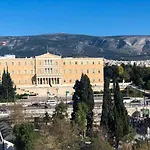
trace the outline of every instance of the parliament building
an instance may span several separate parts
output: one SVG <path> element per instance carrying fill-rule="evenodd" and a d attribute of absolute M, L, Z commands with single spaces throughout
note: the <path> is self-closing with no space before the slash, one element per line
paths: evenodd
<path fill-rule="evenodd" d="M 81 78 L 82 73 L 87 75 L 89 78 L 91 82 L 91 84 L 94 90 L 99 91 L 103 89 L 104 78 L 103 69 L 103 58 L 94 58 L 88 57 L 78 58 L 68 57 L 64 58 L 60 56 L 52 54 L 48 52 L 42 55 L 29 58 L 15 58 L 15 55 L 5 55 L 4 57 L 0 57 L 0 82 L 2 79 L 3 70 L 8 68 L 8 72 L 9 72 L 13 81 L 17 88 L 17 92 L 21 91 L 35 92 L 39 94 L 40 95 L 47 93 L 62 95 L 66 95 L 65 94 L 67 90 L 71 95 L 73 91 L 73 84 L 74 86 L 76 80 Z"/>

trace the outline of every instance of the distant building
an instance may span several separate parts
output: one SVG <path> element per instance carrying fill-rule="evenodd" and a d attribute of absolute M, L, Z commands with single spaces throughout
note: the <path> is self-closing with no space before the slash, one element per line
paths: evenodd
<path fill-rule="evenodd" d="M 17 58 L 16 59 L 14 55 L 5 55 L 4 57 L 0 57 L 0 80 L 2 80 L 2 76 L 4 69 L 8 68 L 8 70 L 11 76 L 14 83 L 17 87 L 18 88 L 24 88 L 26 89 L 32 86 L 36 87 L 47 87 L 51 88 L 50 92 L 57 88 L 58 89 L 62 89 L 63 91 L 63 87 L 72 92 L 73 90 L 72 88 L 75 83 L 76 80 L 81 78 L 82 73 L 87 74 L 90 79 L 92 85 L 99 90 L 103 89 L 104 76 L 103 75 L 103 58 L 89 58 L 91 57 L 83 58 L 77 58 L 69 57 L 63 58 L 60 56 L 51 54 L 47 52 L 47 53 L 44 54 L 39 56 L 35 56 L 34 58 Z M 57 90 L 58 95 L 60 91 Z M 56 92 L 52 92 L 55 93 L 56 95 Z"/>

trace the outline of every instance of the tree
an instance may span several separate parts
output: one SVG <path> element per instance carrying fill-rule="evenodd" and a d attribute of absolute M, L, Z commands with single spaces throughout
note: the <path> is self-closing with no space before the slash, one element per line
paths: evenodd
<path fill-rule="evenodd" d="M 34 142 L 36 138 L 36 134 L 34 130 L 34 128 L 32 124 L 21 124 L 19 125 L 20 124 L 16 125 L 15 126 L 13 131 L 16 138 L 14 142 L 15 144 L 16 150 L 33 150 Z"/>
<path fill-rule="evenodd" d="M 94 101 L 94 96 L 91 84 L 90 85 L 90 81 L 87 75 L 82 74 L 80 82 L 82 84 L 79 86 L 83 87 L 81 89 L 81 98 L 82 102 L 83 102 L 87 105 L 88 109 L 87 116 L 87 130 L 91 130 L 93 125 L 93 117 Z"/>
<path fill-rule="evenodd" d="M 48 113 L 49 112 L 46 112 L 44 118 L 43 119 L 47 126 L 48 123 L 51 119 Z"/>
<path fill-rule="evenodd" d="M 6 72 L 4 68 L 4 71 L 2 77 L 2 86 L 4 87 L 4 91 L 3 96 L 6 100 L 7 97 L 7 99 L 12 98 L 14 98 L 16 87 L 15 88 L 9 72 L 8 71 L 8 67 Z"/>
<path fill-rule="evenodd" d="M 116 147 L 118 147 L 118 145 L 119 141 L 123 139 L 123 137 L 129 134 L 130 125 L 129 120 L 128 114 L 123 102 L 123 100 L 120 90 L 119 85 L 117 80 L 115 80 L 114 83 L 114 106 L 113 110 L 114 116 L 114 123 L 113 121 L 114 127 L 114 134 L 116 141 Z"/>
<path fill-rule="evenodd" d="M 102 113 L 100 125 L 104 133 L 105 132 L 109 137 L 113 136 L 110 134 L 112 134 L 113 126 L 113 118 L 114 120 L 113 111 L 113 102 L 111 97 L 111 93 L 109 87 L 109 83 L 110 79 L 109 78 L 105 78 L 104 87 L 103 102 L 102 109 Z"/>
<path fill-rule="evenodd" d="M 146 84 L 146 89 L 149 90 L 150 90 L 150 80 L 148 80 Z"/>
<path fill-rule="evenodd" d="M 78 105 L 81 101 L 81 85 L 79 80 L 77 80 L 73 88 L 74 88 L 75 91 L 72 98 L 73 102 L 73 113 L 71 114 L 72 116 L 72 120 L 74 120 L 76 115 L 76 113 L 78 110 Z"/>
<path fill-rule="evenodd" d="M 12 123 L 16 125 L 17 124 L 21 124 L 25 122 L 25 116 L 23 112 L 23 108 L 24 109 L 22 105 L 20 104 L 14 104 L 14 105 L 10 107 L 11 113 L 10 118 L 12 121 Z"/>
<path fill-rule="evenodd" d="M 78 110 L 75 117 L 75 122 L 78 126 L 78 128 L 82 136 L 85 137 L 86 128 L 87 126 L 87 122 L 86 115 L 88 111 L 87 105 L 86 104 L 82 102 L 83 103 L 79 103 L 78 106 Z"/>
<path fill-rule="evenodd" d="M 75 91 L 73 97 L 73 107 L 72 120 L 74 120 L 76 116 L 77 112 L 79 108 L 78 107 L 79 105 L 78 104 L 83 102 L 84 103 L 87 105 L 88 111 L 86 115 L 87 123 L 87 131 L 90 131 L 92 129 L 93 121 L 93 116 L 94 100 L 94 96 L 91 84 L 90 85 L 90 81 L 87 75 L 83 74 L 82 75 L 80 81 L 77 80 L 74 87 Z"/>
<path fill-rule="evenodd" d="M 55 108 L 55 111 L 53 115 L 53 119 L 55 120 L 56 119 L 61 119 L 59 120 L 66 119 L 68 116 L 67 109 L 67 105 L 63 102 L 59 103 Z"/>
<path fill-rule="evenodd" d="M 124 68 L 122 66 L 118 66 L 118 71 L 119 75 L 123 75 L 124 72 Z"/>

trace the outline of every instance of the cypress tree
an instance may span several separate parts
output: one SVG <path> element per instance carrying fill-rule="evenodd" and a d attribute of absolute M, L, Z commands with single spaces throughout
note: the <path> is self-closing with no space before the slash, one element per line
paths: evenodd
<path fill-rule="evenodd" d="M 102 113 L 100 125 L 104 133 L 105 131 L 106 135 L 107 133 L 109 137 L 114 136 L 112 135 L 113 129 L 113 125 L 114 127 L 113 122 L 114 118 L 113 109 L 113 102 L 111 96 L 111 92 L 109 88 L 109 84 L 110 80 L 109 78 L 106 78 L 104 84 L 104 91 L 103 98 Z"/>
<path fill-rule="evenodd" d="M 123 99 L 121 94 L 119 85 L 117 80 L 115 81 L 114 82 L 114 107 L 113 112 L 114 110 L 114 135 L 116 139 L 116 147 L 118 147 L 118 142 L 123 139 L 123 137 L 127 135 L 128 133 L 129 135 L 129 130 L 130 126 L 128 114 L 123 102 Z"/>
<path fill-rule="evenodd" d="M 2 88 L 0 89 L 3 89 L 3 93 L 2 94 L 3 98 L 7 98 L 7 90 L 6 90 L 8 87 L 7 79 L 7 75 L 5 69 L 4 69 L 2 77 Z"/>
<path fill-rule="evenodd" d="M 76 80 L 76 82 L 73 88 L 74 88 L 75 91 L 72 98 L 73 102 L 73 113 L 71 114 L 72 116 L 72 120 L 74 120 L 77 112 L 78 110 L 78 105 L 81 101 L 81 85 L 79 80 Z"/>
<path fill-rule="evenodd" d="M 94 95 L 91 84 L 90 85 L 90 80 L 87 75 L 83 74 L 82 74 L 80 82 L 81 84 L 81 88 L 82 86 L 81 91 L 81 98 L 82 102 L 83 102 L 87 105 L 88 109 L 87 118 L 87 130 L 91 130 L 92 129 L 93 121 L 93 117 L 94 101 Z"/>
<path fill-rule="evenodd" d="M 75 91 L 73 97 L 73 107 L 72 120 L 74 120 L 77 114 L 77 112 L 79 109 L 78 107 L 79 103 L 85 103 L 87 106 L 88 110 L 86 114 L 87 124 L 87 130 L 93 129 L 92 128 L 93 120 L 93 116 L 94 100 L 94 96 L 91 84 L 90 85 L 90 81 L 87 75 L 83 74 L 82 73 L 81 80 L 79 81 L 77 80 L 74 87 Z"/>
<path fill-rule="evenodd" d="M 6 98 L 13 98 L 14 97 L 16 88 L 13 86 L 13 82 L 11 78 L 10 73 L 8 71 L 8 67 L 6 72 L 5 69 L 2 76 L 2 85 L 4 89 L 3 97 Z"/>

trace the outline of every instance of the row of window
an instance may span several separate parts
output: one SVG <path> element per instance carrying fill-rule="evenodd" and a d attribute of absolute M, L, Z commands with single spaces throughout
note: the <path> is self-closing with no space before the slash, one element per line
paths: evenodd
<path fill-rule="evenodd" d="M 94 70 L 96 69 L 88 70 L 90 69 L 84 70 L 82 68 L 81 72 L 84 73 L 88 73 L 86 74 L 93 73 L 100 73 L 100 69 L 98 70 Z M 70 74 L 73 72 L 70 68 L 69 71 Z M 77 74 L 79 70 L 76 69 L 75 72 Z M 66 74 L 66 72 L 68 71 L 64 70 L 64 74 Z"/>
<path fill-rule="evenodd" d="M 18 62 L 18 66 L 19 65 L 23 64 L 21 65 L 26 65 L 29 63 L 25 62 L 20 63 L 22 62 Z M 0 62 L 0 65 L 4 64 L 3 63 L 7 65 L 8 65 L 8 62 L 2 62 L 4 63 Z M 16 65 L 15 64 L 15 62 L 11 62 L 12 66 Z M 32 60 L 29 64 L 32 65 L 33 65 L 33 61 Z"/>
<path fill-rule="evenodd" d="M 58 74 L 58 70 L 55 70 L 55 73 L 53 69 L 52 71 L 52 68 L 45 68 L 44 71 L 45 74 L 50 74 L 54 73 Z"/>
<path fill-rule="evenodd" d="M 24 70 L 22 74 L 26 74 L 29 72 L 27 70 Z M 14 74 L 15 74 L 15 71 L 13 70 L 9 73 Z M 17 74 L 21 74 L 21 71 L 19 70 L 18 69 Z M 30 70 L 30 72 L 28 73 L 32 74 L 33 74 L 33 70 Z M 0 75 L 2 75 L 3 72 L 0 71 Z"/>
<path fill-rule="evenodd" d="M 28 80 L 18 80 L 18 84 L 25 83 L 26 85 L 27 81 Z"/>
<path fill-rule="evenodd" d="M 90 62 L 92 61 L 85 61 L 87 62 L 82 61 L 78 62 L 80 61 L 76 61 L 74 62 L 70 61 L 69 63 L 70 65 L 74 64 L 78 65 L 76 64 L 82 64 L 80 65 L 85 64 L 94 64 L 92 65 L 96 64 L 100 64 L 100 61 L 96 62 L 94 61 Z M 67 62 L 63 62 L 64 65 L 68 63 Z"/>
<path fill-rule="evenodd" d="M 100 79 L 96 80 L 94 79 L 90 80 L 93 82 L 100 82 L 102 80 Z M 76 81 L 71 79 L 69 81 L 70 83 L 74 83 Z M 64 80 L 64 84 L 65 83 L 68 81 Z"/>
<path fill-rule="evenodd" d="M 44 65 L 52 65 L 53 64 L 52 60 L 45 60 L 44 63 Z M 54 63 L 57 65 L 58 65 L 58 62 Z M 41 61 L 40 64 L 41 66 Z"/>

